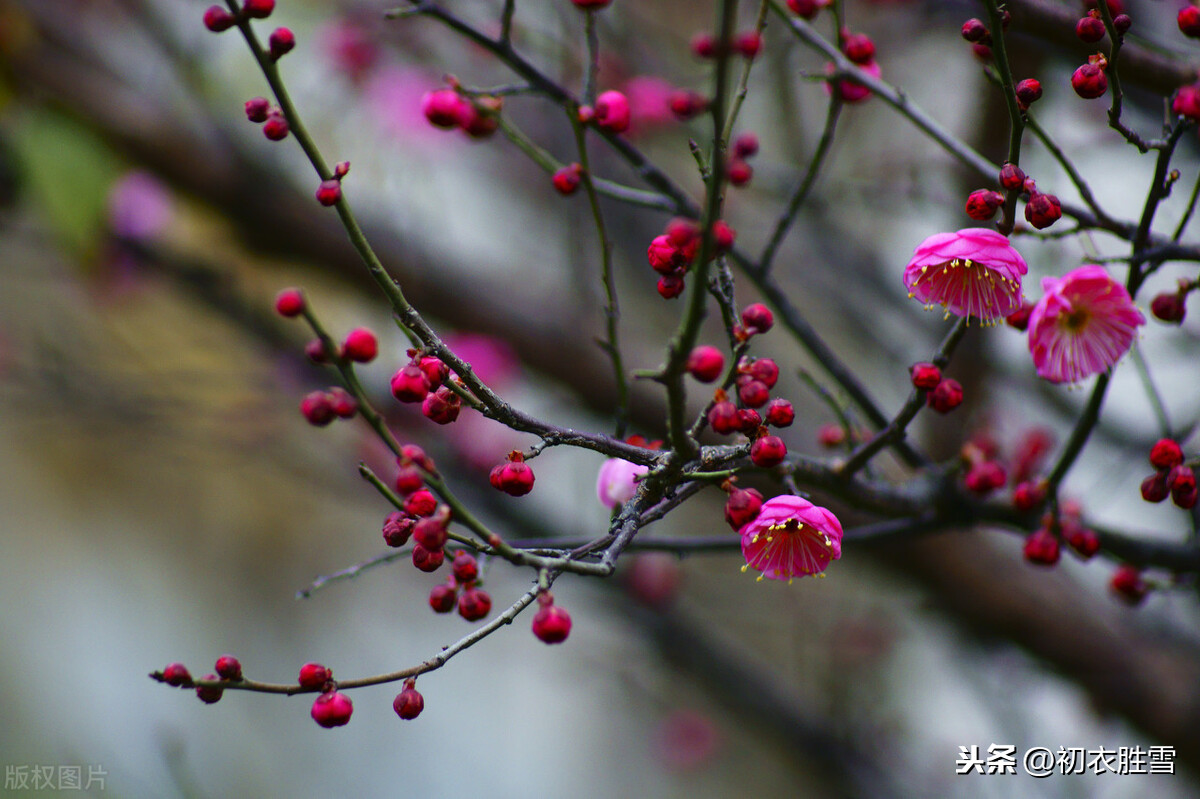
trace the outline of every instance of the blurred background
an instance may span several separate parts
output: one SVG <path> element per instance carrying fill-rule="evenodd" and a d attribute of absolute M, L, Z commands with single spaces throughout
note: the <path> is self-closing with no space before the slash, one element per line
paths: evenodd
<path fill-rule="evenodd" d="M 527 616 L 419 681 L 427 709 L 414 723 L 394 717 L 391 685 L 355 691 L 352 723 L 330 732 L 310 722 L 309 699 L 230 693 L 213 708 L 144 676 L 178 659 L 199 677 L 221 653 L 236 654 L 252 678 L 284 683 L 311 659 L 347 678 L 394 670 L 427 658 L 471 629 L 461 618 L 432 615 L 425 598 L 442 576 L 418 573 L 401 560 L 297 600 L 314 578 L 379 555 L 385 504 L 356 474 L 360 460 L 386 472 L 390 460 L 358 422 L 312 429 L 297 412 L 300 396 L 333 378 L 303 359 L 304 332 L 270 313 L 276 290 L 300 284 L 335 337 L 364 324 L 381 333 L 382 356 L 360 374 L 382 398 L 406 347 L 331 212 L 311 199 L 317 182 L 293 138 L 271 144 L 241 110 L 267 87 L 237 33 L 207 33 L 199 0 L 0 0 L 0 690 L 8 721 L 0 729 L 6 796 L 37 792 L 18 769 L 79 765 L 96 796 L 448 796 L 1196 796 L 1200 750 L 1200 641 L 1195 586 L 1150 573 L 1160 589 L 1136 610 L 1114 601 L 1105 588 L 1115 564 L 1065 557 L 1053 571 L 1025 564 L 1018 535 L 981 529 L 849 546 L 824 580 L 756 584 L 737 555 L 626 557 L 615 581 L 560 580 L 554 593 L 576 622 L 569 642 L 551 649 L 529 634 Z M 603 352 L 598 248 L 585 199 L 559 197 L 547 176 L 499 136 L 482 143 L 428 126 L 419 99 L 451 72 L 470 86 L 507 84 L 510 73 L 430 19 L 382 20 L 383 3 L 283 1 L 258 31 L 289 25 L 299 44 L 280 66 L 301 113 L 329 161 L 352 161 L 345 189 L 383 259 L 427 318 L 517 407 L 561 424 L 608 431 L 615 386 Z M 878 101 L 845 108 L 829 160 L 775 267 L 796 304 L 890 412 L 906 397 L 906 364 L 928 358 L 948 323 L 905 300 L 899 275 L 915 244 L 934 232 L 968 226 L 961 200 L 982 183 Z M 957 30 L 980 3 L 847 2 L 847 25 L 874 38 L 883 76 L 989 159 L 1004 159 L 1005 111 Z M 408 407 L 393 409 L 396 435 L 427 448 L 457 491 L 508 537 L 600 535 L 609 516 L 593 495 L 599 455 L 554 448 L 536 460 L 537 490 L 520 500 L 494 496 L 485 474 L 508 451 L 534 442 L 475 416 L 438 429 Z M 692 192 L 700 187 L 686 142 L 706 130 L 666 113 L 669 89 L 707 86 L 687 43 L 709 20 L 709 2 L 616 3 L 600 16 L 601 88 L 622 88 L 634 103 L 633 142 Z M 1039 76 L 1046 92 L 1036 111 L 1114 217 L 1137 218 L 1154 168 L 1105 127 L 1104 108 L 1073 96 L 1068 77 L 1085 55 L 1071 33 L 1080 3 L 1014 2 L 1011 40 L 1018 77 Z M 771 17 L 740 126 L 762 140 L 751 187 L 728 195 L 728 217 L 748 250 L 758 251 L 817 142 L 825 112 L 821 59 L 801 49 Z M 1037 382 L 1021 334 L 1003 327 L 971 331 L 948 372 L 967 388 L 964 408 L 912 431 L 939 458 L 983 430 L 1007 453 L 1035 430 L 1063 439 L 1087 394 Z M 1143 503 L 1137 491 L 1158 428 L 1136 368 L 1123 363 L 1105 408 L 1107 416 L 1066 485 L 1092 521 L 1135 534 L 1182 541 L 1195 527 L 1183 510 Z M 668 217 L 608 202 L 628 368 L 655 367 L 679 309 L 656 295 L 644 248 Z M 954 776 L 962 745 L 1050 748 L 1176 747 L 1175 775 Z M 1173 25 L 1178 3 L 1130 0 L 1125 5 L 1160 64 L 1127 76 L 1130 124 L 1156 132 L 1167 94 L 1198 60 Z M 1200 416 L 1199 323 L 1191 317 L 1181 329 L 1150 322 L 1138 343 L 1178 431 Z M 518 2 L 515 44 L 548 74 L 577 91 L 582 36 L 579 12 L 566 2 Z M 817 430 L 836 418 L 798 375 L 819 368 L 779 329 L 754 350 L 777 359 L 798 421 L 783 434 L 792 452 L 818 453 Z M 1030 264 L 1029 294 L 1040 278 L 1125 249 L 1107 236 L 1014 240 Z M 541 99 L 511 97 L 504 114 L 562 161 L 574 161 L 571 128 Z M 654 527 L 655 536 L 721 534 L 723 494 L 709 490 Z M 1071 185 L 1042 147 L 1029 143 L 1022 164 L 1042 189 L 1075 202 Z M 495 564 L 486 583 L 499 609 L 527 590 L 529 575 Z M 638 387 L 632 432 L 661 436 L 661 396 Z M 605 146 L 593 146 L 595 172 L 633 186 L 638 180 Z M 502 4 L 446 2 L 489 32 Z M 1187 133 L 1176 162 L 1187 188 L 1197 178 L 1197 137 Z M 1195 271 L 1168 263 L 1138 303 Z M 1181 218 L 1188 191 L 1176 191 L 1160 212 L 1164 231 Z M 848 528 L 872 518 L 833 504 Z M 739 280 L 739 304 L 759 299 Z M 724 341 L 713 319 L 705 340 Z"/>

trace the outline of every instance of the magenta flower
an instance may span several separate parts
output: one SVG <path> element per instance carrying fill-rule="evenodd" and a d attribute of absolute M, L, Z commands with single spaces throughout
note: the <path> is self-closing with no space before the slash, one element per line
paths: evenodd
<path fill-rule="evenodd" d="M 1022 302 L 1021 281 L 1027 270 L 1027 265 L 1005 236 L 987 228 L 966 228 L 952 233 L 940 233 L 928 238 L 918 245 L 904 273 L 904 282 L 910 295 L 928 306 L 940 303 L 951 314 L 987 321 L 1003 318 L 1019 310 Z"/>
<path fill-rule="evenodd" d="M 1030 350 L 1039 376 L 1054 383 L 1075 382 L 1108 369 L 1130 349 L 1138 326 L 1145 324 L 1145 317 L 1134 305 L 1125 287 L 1111 278 L 1102 266 L 1084 265 L 1059 278 L 1047 277 L 1042 280 L 1044 295 L 1036 304 L 1029 317 L 1028 338 Z"/>
<path fill-rule="evenodd" d="M 840 558 L 843 532 L 840 522 L 831 512 L 804 499 L 789 494 L 770 499 L 762 505 L 759 515 L 740 529 L 742 550 L 747 562 L 743 569 L 751 567 L 763 573 L 758 579 L 786 579 L 823 573 L 831 561 Z"/>
<path fill-rule="evenodd" d="M 612 508 L 629 500 L 636 494 L 638 478 L 650 471 L 648 466 L 635 464 L 626 460 L 613 458 L 605 461 L 600 470 L 597 482 L 597 494 L 599 501 L 607 507 Z"/>

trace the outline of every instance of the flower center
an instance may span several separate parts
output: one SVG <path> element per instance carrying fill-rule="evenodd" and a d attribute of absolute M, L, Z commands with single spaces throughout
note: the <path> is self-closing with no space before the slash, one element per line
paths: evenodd
<path fill-rule="evenodd" d="M 1075 309 L 1061 317 L 1061 326 L 1070 332 L 1077 333 L 1084 329 L 1090 320 L 1091 315 L 1087 309 L 1083 308 Z"/>

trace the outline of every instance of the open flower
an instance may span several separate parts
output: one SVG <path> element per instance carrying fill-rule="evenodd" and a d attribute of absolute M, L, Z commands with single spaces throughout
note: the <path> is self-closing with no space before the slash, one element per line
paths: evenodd
<path fill-rule="evenodd" d="M 1102 266 L 1085 264 L 1060 278 L 1048 277 L 1042 280 L 1044 295 L 1036 304 L 1029 318 L 1028 341 L 1038 375 L 1054 383 L 1075 382 L 1108 369 L 1130 349 L 1138 326 L 1145 324 L 1145 318 L 1135 306 L 1125 287 L 1111 278 Z"/>
<path fill-rule="evenodd" d="M 904 273 L 903 281 L 910 295 L 927 305 L 940 304 L 951 314 L 987 321 L 1003 318 L 1019 310 L 1022 303 L 1021 280 L 1028 270 L 1024 259 L 1009 243 L 1007 237 L 987 228 L 966 228 L 956 232 L 935 234 L 918 245 Z"/>
<path fill-rule="evenodd" d="M 759 515 L 740 529 L 742 550 L 747 562 L 743 570 L 751 567 L 763 573 L 759 578 L 786 579 L 823 573 L 831 561 L 840 558 L 843 532 L 840 522 L 831 512 L 797 496 L 785 495 L 770 499 L 762 505 Z"/>
<path fill-rule="evenodd" d="M 629 461 L 613 458 L 605 461 L 599 472 L 597 483 L 597 496 L 600 502 L 611 509 L 629 500 L 636 494 L 638 479 L 649 471 L 649 466 L 635 464 Z"/>

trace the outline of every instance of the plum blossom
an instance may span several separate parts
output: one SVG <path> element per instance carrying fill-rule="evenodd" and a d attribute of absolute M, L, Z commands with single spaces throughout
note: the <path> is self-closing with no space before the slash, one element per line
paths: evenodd
<path fill-rule="evenodd" d="M 1137 326 L 1145 324 L 1145 317 L 1134 305 L 1126 288 L 1111 278 L 1102 266 L 1085 264 L 1060 278 L 1047 277 L 1042 280 L 1044 295 L 1036 304 L 1029 318 L 1028 343 L 1039 376 L 1054 383 L 1076 382 L 1110 368 L 1131 348 Z"/>
<path fill-rule="evenodd" d="M 648 466 L 635 464 L 627 460 L 613 458 L 605 461 L 600 470 L 597 482 L 597 495 L 600 502 L 610 509 L 631 499 L 636 494 L 638 478 L 650 471 Z"/>
<path fill-rule="evenodd" d="M 927 305 L 940 304 L 946 309 L 947 315 L 970 316 L 985 322 L 1006 317 L 1020 309 L 1022 302 L 1021 280 L 1027 271 L 1027 265 L 1005 236 L 987 228 L 966 228 L 956 232 L 935 234 L 918 245 L 904 273 L 903 281 L 910 295 Z"/>
<path fill-rule="evenodd" d="M 840 522 L 830 511 L 797 496 L 784 495 L 770 499 L 762 505 L 759 515 L 740 529 L 742 550 L 747 562 L 743 569 L 754 568 L 762 573 L 758 579 L 791 579 L 796 576 L 821 575 L 832 560 L 840 559 L 843 531 Z"/>

